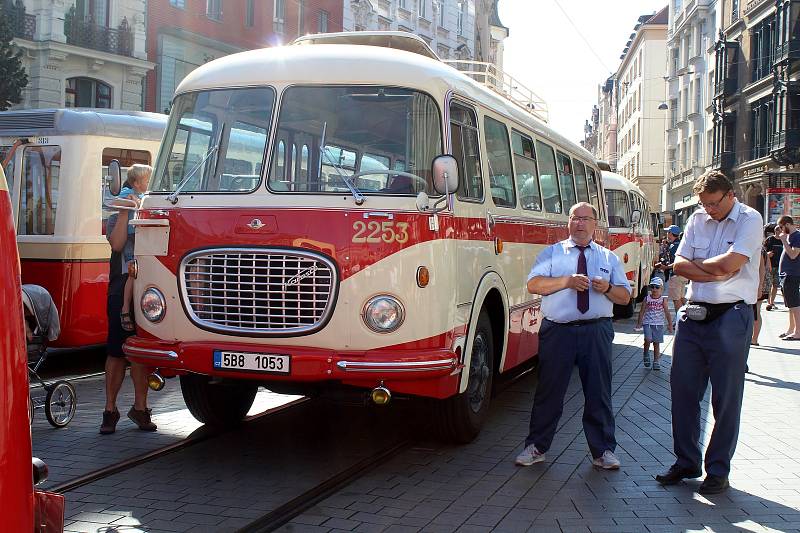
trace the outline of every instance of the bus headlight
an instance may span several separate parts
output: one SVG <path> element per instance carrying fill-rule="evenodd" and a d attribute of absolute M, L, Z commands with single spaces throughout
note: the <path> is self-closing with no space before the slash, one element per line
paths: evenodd
<path fill-rule="evenodd" d="M 403 322 L 405 313 L 402 304 L 394 297 L 387 295 L 381 295 L 371 298 L 366 304 L 363 310 L 362 317 L 366 325 L 372 330 L 378 333 L 389 333 L 396 330 Z"/>
<path fill-rule="evenodd" d="M 162 292 L 154 287 L 149 287 L 143 292 L 140 302 L 141 311 L 146 319 L 154 323 L 160 322 L 164 317 L 166 309 L 166 301 Z"/>

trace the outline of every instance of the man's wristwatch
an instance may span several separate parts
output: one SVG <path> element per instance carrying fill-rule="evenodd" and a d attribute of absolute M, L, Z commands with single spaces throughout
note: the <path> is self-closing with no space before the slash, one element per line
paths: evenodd
<path fill-rule="evenodd" d="M 605 292 L 602 294 L 607 294 L 612 290 L 614 286 L 613 285 L 609 283 L 609 285 Z"/>

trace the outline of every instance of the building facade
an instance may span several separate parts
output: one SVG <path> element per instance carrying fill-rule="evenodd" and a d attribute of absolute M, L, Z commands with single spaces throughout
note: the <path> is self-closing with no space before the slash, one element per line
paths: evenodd
<path fill-rule="evenodd" d="M 719 35 L 715 49 L 716 71 L 714 89 L 713 167 L 727 173 L 734 179 L 737 196 L 740 200 L 762 212 L 767 220 L 774 221 L 782 207 L 767 198 L 768 189 L 800 190 L 800 23 L 800 0 L 752 0 L 746 3 L 730 0 L 718 0 L 722 10 L 723 31 Z"/>
<path fill-rule="evenodd" d="M 285 44 L 304 34 L 342 31 L 343 0 L 147 0 L 148 28 L 147 56 L 157 67 L 147 78 L 145 105 L 147 111 L 168 112 L 174 91 L 185 76 L 200 65 L 223 56 L 247 50 Z"/>
<path fill-rule="evenodd" d="M 664 211 L 672 215 L 672 222 L 682 226 L 696 207 L 698 199 L 692 192 L 693 183 L 712 164 L 713 128 L 712 98 L 715 62 L 715 38 L 720 26 L 721 15 L 717 8 L 718 0 L 672 0 L 670 5 L 667 46 L 667 108 L 668 121 L 665 148 Z"/>
<path fill-rule="evenodd" d="M 154 64 L 147 60 L 146 46 L 145 0 L 3 0 L 6 14 L 10 21 L 15 35 L 14 42 L 23 52 L 22 61 L 29 78 L 28 86 L 23 90 L 23 101 L 13 108 L 94 107 L 139 110 L 143 109 L 142 82 L 146 74 L 154 68 Z"/>
<path fill-rule="evenodd" d="M 664 59 L 665 55 L 668 14 L 668 8 L 664 7 L 659 13 L 640 17 L 620 58 L 621 63 L 616 73 L 617 159 L 616 164 L 617 171 L 639 187 L 644 193 L 654 211 L 660 211 L 662 204 L 661 194 L 664 172 L 663 152 L 666 118 L 659 106 L 665 99 L 664 77 L 666 72 Z"/>
<path fill-rule="evenodd" d="M 508 35 L 508 29 L 501 24 L 497 12 L 497 0 L 344 0 L 343 22 L 345 31 L 407 31 L 421 36 L 441 59 L 486 61 L 493 64 L 502 70 L 503 41 Z"/>

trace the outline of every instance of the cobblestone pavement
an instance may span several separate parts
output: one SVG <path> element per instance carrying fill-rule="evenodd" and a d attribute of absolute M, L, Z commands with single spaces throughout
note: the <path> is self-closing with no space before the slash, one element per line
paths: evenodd
<path fill-rule="evenodd" d="M 669 398 L 669 336 L 662 372 L 648 371 L 641 366 L 641 334 L 633 331 L 631 320 L 615 323 L 613 398 L 617 424 L 618 453 L 623 465 L 619 472 L 602 472 L 592 469 L 581 425 L 583 399 L 577 375 L 572 378 L 560 427 L 546 462 L 523 469 L 512 464 L 526 433 L 536 377 L 530 374 L 495 397 L 490 418 L 479 438 L 468 446 L 455 447 L 423 441 L 307 511 L 282 528 L 283 532 L 380 531 L 470 532 L 475 531 L 653 532 L 660 531 L 800 531 L 800 416 L 800 349 L 776 338 L 787 318 L 785 310 L 763 313 L 766 319 L 760 347 L 751 351 L 740 440 L 731 475 L 732 488 L 726 494 L 705 498 L 695 493 L 699 480 L 668 488 L 660 487 L 652 477 L 674 461 L 671 449 Z M 141 531 L 232 531 L 311 486 L 316 478 L 323 478 L 363 456 L 352 448 L 358 437 L 358 428 L 324 424 L 320 430 L 308 430 L 313 422 L 302 416 L 275 426 L 264 423 L 157 460 L 67 493 L 67 532 L 135 533 Z M 49 428 L 40 410 L 34 423 L 34 451 L 47 460 L 58 483 L 102 466 L 178 441 L 201 427 L 186 411 L 175 380 L 152 397 L 158 433 L 139 432 L 123 417 L 132 400 L 128 380 L 119 407 L 124 414 L 117 433 L 109 438 L 97 435 L 103 381 L 94 379 L 80 383 L 78 416 L 64 431 Z M 263 391 L 257 411 L 292 399 Z M 220 460 L 220 450 L 231 456 L 227 461 Z M 710 424 L 712 415 L 706 410 L 703 418 Z"/>
<path fill-rule="evenodd" d="M 800 531 L 800 350 L 777 338 L 788 318 L 784 308 L 766 313 L 759 347 L 751 350 L 739 444 L 733 465 L 729 492 L 706 498 L 695 493 L 700 480 L 666 488 L 655 483 L 654 475 L 673 463 L 670 420 L 669 347 L 662 372 L 644 370 L 641 361 L 641 334 L 633 331 L 631 321 L 617 322 L 614 355 L 613 401 L 616 414 L 618 449 L 623 468 L 615 473 L 593 470 L 581 426 L 583 399 L 576 371 L 572 378 L 559 431 L 545 462 L 523 469 L 513 464 L 526 434 L 535 383 L 533 375 L 519 382 L 495 399 L 490 420 L 478 439 L 465 447 L 444 447 L 434 443 L 408 451 L 282 527 L 283 532 L 373 531 L 400 532 L 471 532 L 500 531 L 573 532 Z M 708 430 L 712 421 L 706 394 L 703 418 Z"/>

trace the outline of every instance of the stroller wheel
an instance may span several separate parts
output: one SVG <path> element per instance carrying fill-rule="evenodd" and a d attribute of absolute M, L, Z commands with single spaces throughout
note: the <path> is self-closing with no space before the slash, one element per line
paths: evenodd
<path fill-rule="evenodd" d="M 75 415 L 77 401 L 75 388 L 69 382 L 61 380 L 53 384 L 47 394 L 44 408 L 46 417 L 49 423 L 54 427 L 59 428 L 67 426 Z"/>

